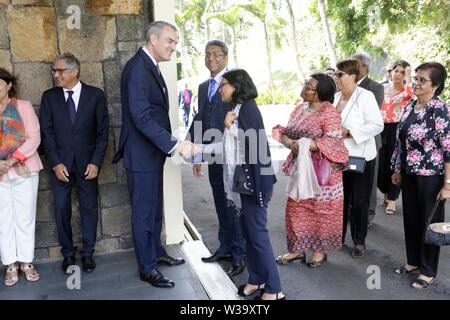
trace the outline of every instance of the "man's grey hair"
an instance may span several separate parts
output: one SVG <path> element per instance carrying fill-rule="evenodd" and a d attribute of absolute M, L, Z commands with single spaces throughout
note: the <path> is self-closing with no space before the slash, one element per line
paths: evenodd
<path fill-rule="evenodd" d="M 148 30 L 146 37 L 146 40 L 148 44 L 150 35 L 155 34 L 159 38 L 164 27 L 169 27 L 176 31 L 177 33 L 177 28 L 173 25 L 172 24 L 165 21 L 156 21 L 152 23 L 151 23 Z"/>
<path fill-rule="evenodd" d="M 205 47 L 205 52 L 207 48 L 212 45 L 219 46 L 225 55 L 226 56 L 228 56 L 228 48 L 226 44 L 223 41 L 219 40 L 212 40 L 208 42 Z"/>
<path fill-rule="evenodd" d="M 363 51 L 363 52 L 358 53 L 351 56 L 352 59 L 358 59 L 361 61 L 362 65 L 363 66 L 367 66 L 369 71 L 370 69 L 372 59 L 369 53 Z"/>
<path fill-rule="evenodd" d="M 71 53 L 67 52 L 61 55 L 57 56 L 56 57 L 54 61 L 55 62 L 59 60 L 64 60 L 65 68 L 69 69 L 70 70 L 78 69 L 78 74 L 77 76 L 79 79 L 80 75 L 80 70 L 81 72 L 80 64 L 79 60 Z"/>

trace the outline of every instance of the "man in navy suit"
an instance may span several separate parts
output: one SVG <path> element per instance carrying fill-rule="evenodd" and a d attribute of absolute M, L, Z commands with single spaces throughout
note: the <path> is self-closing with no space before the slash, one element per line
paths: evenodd
<path fill-rule="evenodd" d="M 198 104 L 199 113 L 193 119 L 189 132 L 188 138 L 196 143 L 202 143 L 206 144 L 214 142 L 219 142 L 212 139 L 209 141 L 203 141 L 203 137 L 209 136 L 204 132 L 216 130 L 216 136 L 221 137 L 224 131 L 224 122 L 227 112 L 233 109 L 230 104 L 222 101 L 221 95 L 218 89 L 222 79 L 222 75 L 226 72 L 226 68 L 228 61 L 228 48 L 224 42 L 217 40 L 212 40 L 205 45 L 205 65 L 210 72 L 210 78 L 199 85 Z M 232 264 L 227 273 L 230 277 L 241 273 L 245 268 L 246 262 L 245 241 L 243 235 L 238 215 L 235 208 L 227 205 L 227 201 L 224 189 L 223 176 L 223 167 L 222 163 L 208 163 L 208 173 L 219 223 L 218 230 L 218 236 L 220 244 L 219 248 L 209 257 L 203 257 L 201 261 L 208 262 L 215 262 L 221 260 L 232 260 Z M 193 167 L 193 174 L 197 177 L 202 177 L 201 168 L 201 163 L 195 163 Z M 200 156 L 198 162 L 203 160 Z M 196 158 L 193 162 L 197 162 Z"/>
<path fill-rule="evenodd" d="M 42 143 L 50 170 L 51 182 L 54 198 L 54 208 L 59 242 L 62 247 L 61 251 L 64 258 L 62 266 L 64 273 L 70 265 L 75 264 L 75 256 L 77 249 L 73 244 L 71 222 L 72 209 L 71 200 L 71 192 L 75 180 L 77 186 L 81 224 L 81 232 L 83 244 L 80 254 L 85 272 L 92 272 L 96 266 L 92 257 L 96 240 L 98 216 L 98 172 L 102 164 L 108 141 L 108 114 L 104 92 L 98 88 L 87 85 L 79 81 L 80 64 L 76 57 L 69 53 L 65 53 L 55 59 L 52 70 L 53 75 L 57 86 L 43 93 L 40 112 L 40 123 L 42 135 Z"/>
<path fill-rule="evenodd" d="M 192 157 L 196 149 L 190 141 L 179 141 L 172 136 L 169 115 L 169 102 L 167 88 L 159 69 L 158 63 L 170 60 L 172 53 L 176 51 L 177 38 L 176 27 L 164 21 L 158 21 L 151 24 L 146 37 L 146 45 L 138 50 L 135 56 L 128 61 L 123 71 L 121 81 L 122 117 L 122 126 L 119 146 L 112 163 L 117 163 L 123 156 L 123 165 L 126 170 L 127 180 L 132 206 L 132 231 L 134 244 L 141 280 L 148 282 L 153 286 L 169 288 L 174 287 L 175 283 L 161 274 L 157 268 L 158 262 L 171 266 L 184 263 L 183 259 L 170 257 L 160 242 L 160 237 L 162 224 L 163 182 L 163 167 L 167 157 L 175 151 L 179 153 L 184 157 Z"/>

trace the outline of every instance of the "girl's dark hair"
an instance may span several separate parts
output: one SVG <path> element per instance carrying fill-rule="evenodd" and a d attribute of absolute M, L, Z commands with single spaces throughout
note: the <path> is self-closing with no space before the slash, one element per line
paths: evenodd
<path fill-rule="evenodd" d="M 234 69 L 226 72 L 223 76 L 235 89 L 232 95 L 232 101 L 234 104 L 243 103 L 249 100 L 254 99 L 258 96 L 257 89 L 248 73 L 242 69 Z"/>
<path fill-rule="evenodd" d="M 0 78 L 8 84 L 12 83 L 12 85 L 8 93 L 9 98 L 16 98 L 17 96 L 16 83 L 17 85 L 17 78 L 5 69 L 4 68 L 0 68 Z"/>
<path fill-rule="evenodd" d="M 326 74 L 322 73 L 315 73 L 310 76 L 318 81 L 318 83 L 316 88 L 319 99 L 324 102 L 327 101 L 331 103 L 331 105 L 334 101 L 334 97 L 336 90 L 336 85 L 334 81 L 331 77 Z"/>
<path fill-rule="evenodd" d="M 393 71 L 396 67 L 401 66 L 405 69 L 407 69 L 405 68 L 411 65 L 406 61 L 404 60 L 398 60 L 393 63 L 392 64 L 392 69 Z"/>
<path fill-rule="evenodd" d="M 429 72 L 430 77 L 434 86 L 439 85 L 439 87 L 435 90 L 434 94 L 437 96 L 441 94 L 445 87 L 445 83 L 447 76 L 447 72 L 444 66 L 441 64 L 437 62 L 427 62 L 418 66 L 415 70 L 416 74 L 419 70 L 424 70 Z"/>

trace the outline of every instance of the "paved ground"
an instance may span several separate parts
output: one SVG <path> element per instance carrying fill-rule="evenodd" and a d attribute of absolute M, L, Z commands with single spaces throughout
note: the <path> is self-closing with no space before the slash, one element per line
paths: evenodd
<path fill-rule="evenodd" d="M 450 299 L 450 247 L 444 247 L 441 251 L 438 276 L 438 282 L 433 286 L 425 290 L 418 290 L 410 287 L 410 283 L 414 280 L 414 276 L 400 276 L 393 273 L 395 268 L 405 263 L 406 256 L 405 249 L 401 200 L 397 200 L 397 213 L 393 216 L 384 215 L 384 207 L 377 207 L 377 213 L 374 226 L 369 230 L 367 240 L 367 252 L 365 256 L 358 259 L 351 259 L 350 254 L 353 244 L 349 233 L 346 238 L 346 244 L 342 250 L 329 253 L 328 260 L 320 268 L 311 269 L 297 261 L 289 265 L 279 266 L 279 271 L 282 283 L 283 290 L 289 299 L 446 299 Z M 193 177 L 191 165 L 183 165 L 182 169 L 184 204 L 185 211 L 203 236 L 203 240 L 210 251 L 214 252 L 218 246 L 217 231 L 217 219 L 212 199 L 212 193 L 209 185 L 206 168 L 202 167 L 205 177 L 200 179 Z M 284 213 L 286 197 L 284 191 L 287 180 L 278 170 L 278 182 L 275 186 L 274 193 L 269 208 L 268 227 L 275 256 L 286 253 Z M 273 126 L 279 123 L 285 125 L 292 107 L 282 106 L 261 108 L 268 133 Z M 373 273 L 367 274 L 368 267 L 373 265 L 378 266 L 381 272 L 381 289 L 368 290 L 367 280 Z M 249 275 L 245 272 L 232 279 L 237 286 L 246 282 Z M 281 148 L 272 152 L 274 159 L 280 160 L 285 158 L 287 152 Z M 283 161 L 274 161 L 274 167 L 280 168 Z M 448 213 L 450 205 L 447 200 L 446 210 Z M 223 267 L 228 267 L 228 262 L 223 262 Z M 382 196 L 379 192 L 379 203 Z"/>
<path fill-rule="evenodd" d="M 0 300 L 133 300 L 204 300 L 209 299 L 188 263 L 174 267 L 160 266 L 159 270 L 176 283 L 175 287 L 169 289 L 153 287 L 139 279 L 134 250 L 122 252 L 96 255 L 94 258 L 97 264 L 97 268 L 93 273 L 87 274 L 81 271 L 81 289 L 68 290 L 67 281 L 70 275 L 65 275 L 61 269 L 61 262 L 37 264 L 41 279 L 36 283 L 29 282 L 22 276 L 17 284 L 7 289 L 2 281 L 0 285 Z M 169 246 L 167 249 L 169 254 L 175 256 L 183 256 L 179 246 Z M 81 261 L 77 258 L 77 264 L 81 269 Z"/>

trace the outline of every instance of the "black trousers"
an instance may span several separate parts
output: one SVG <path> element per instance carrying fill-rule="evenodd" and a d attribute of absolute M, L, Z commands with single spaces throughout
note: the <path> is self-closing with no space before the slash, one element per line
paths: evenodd
<path fill-rule="evenodd" d="M 375 165 L 375 159 L 370 161 L 366 161 L 366 167 L 364 173 L 361 174 L 348 171 L 344 171 L 343 175 L 344 197 L 343 222 L 343 232 L 342 241 L 344 244 L 347 228 L 347 224 L 349 220 L 349 205 L 351 204 L 350 224 L 352 239 L 355 245 L 361 245 L 365 246 L 365 239 L 367 235 L 369 204 L 374 175 Z"/>
<path fill-rule="evenodd" d="M 382 140 L 382 146 L 379 152 L 379 163 L 377 177 L 377 186 L 380 191 L 384 194 L 388 194 L 388 200 L 396 200 L 398 197 L 402 186 L 392 184 L 391 175 L 392 177 L 393 172 L 390 167 L 392 155 L 394 151 L 396 143 L 396 132 L 398 123 L 388 123 L 384 125 L 384 129 L 381 134 Z"/>
<path fill-rule="evenodd" d="M 402 198 L 404 222 L 405 241 L 406 245 L 407 263 L 413 266 L 419 266 L 421 274 L 430 277 L 436 276 L 438 267 L 440 247 L 425 244 L 424 239 L 425 227 L 426 221 L 436 200 L 436 197 L 442 187 L 444 176 L 422 176 L 402 174 L 401 180 L 402 190 Z M 445 211 L 444 203 L 442 201 L 436 211 L 432 223 L 439 222 L 443 222 Z"/>

